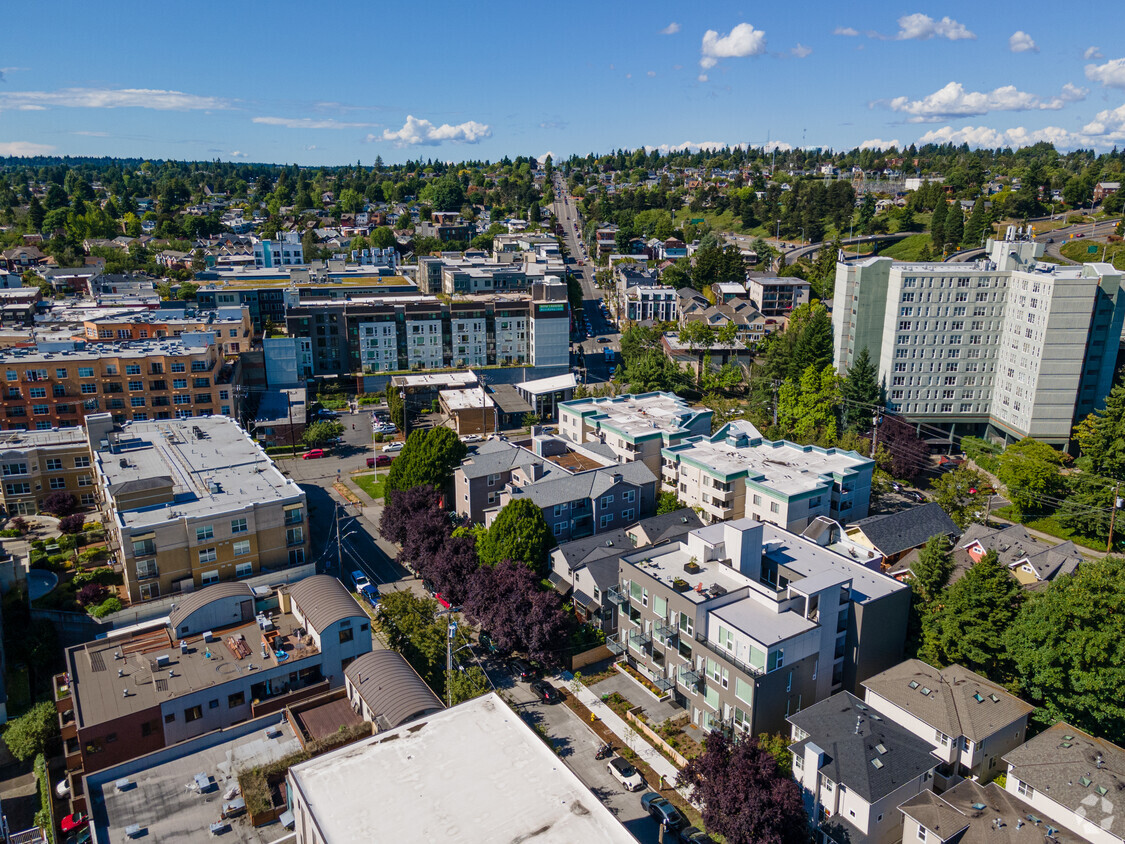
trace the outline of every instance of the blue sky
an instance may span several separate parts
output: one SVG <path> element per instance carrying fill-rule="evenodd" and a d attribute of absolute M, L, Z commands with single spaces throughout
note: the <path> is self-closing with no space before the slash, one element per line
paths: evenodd
<path fill-rule="evenodd" d="M 544 3 L 228 2 L 40 2 L 10 4 L 0 68 L 0 155 L 45 153 L 334 164 L 415 158 L 460 159 L 599 152 L 620 148 L 737 143 L 834 147 L 945 140 L 988 146 L 1053 141 L 1060 147 L 1093 146 L 1102 150 L 1125 143 L 1125 48 L 1119 34 L 1125 15 L 1119 3 L 1099 0 L 1076 7 L 1034 2 L 1016 6 L 961 2 L 932 6 L 915 2 L 741 4 L 619 1 Z"/>

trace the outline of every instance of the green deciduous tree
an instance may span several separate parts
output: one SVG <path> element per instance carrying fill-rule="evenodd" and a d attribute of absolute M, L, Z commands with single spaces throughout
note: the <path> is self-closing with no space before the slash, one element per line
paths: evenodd
<path fill-rule="evenodd" d="M 940 476 L 932 485 L 933 498 L 945 511 L 956 525 L 963 530 L 970 524 L 984 522 L 988 514 L 988 495 L 980 491 L 989 485 L 985 477 L 980 473 L 966 466 L 961 466 Z"/>
<path fill-rule="evenodd" d="M 502 508 L 489 528 L 479 539 L 477 549 L 481 564 L 494 565 L 504 560 L 523 563 L 539 573 L 546 570 L 548 552 L 556 544 L 540 508 L 527 498 L 519 498 L 511 501 Z"/>
<path fill-rule="evenodd" d="M 1048 503 L 1043 496 L 1051 496 L 1061 488 L 1062 480 L 1058 469 L 1066 462 L 1067 456 L 1046 444 L 1029 437 L 1008 446 L 997 459 L 996 475 L 1006 489 L 1009 498 L 1021 512 L 1041 511 Z"/>
<path fill-rule="evenodd" d="M 45 751 L 52 740 L 59 735 L 58 712 L 53 704 L 48 701 L 36 705 L 23 715 L 9 723 L 3 735 L 4 741 L 12 755 L 19 761 L 23 761 Z"/>
<path fill-rule="evenodd" d="M 939 667 L 957 663 L 999 681 L 1007 675 L 1006 635 L 1018 612 L 1021 600 L 1021 587 L 1008 570 L 1000 564 L 995 551 L 989 551 L 981 560 L 970 567 L 966 574 L 946 589 L 930 606 L 930 611 L 923 619 L 923 637 L 922 658 Z"/>
<path fill-rule="evenodd" d="M 385 486 L 387 502 L 393 492 L 425 485 L 442 492 L 452 477 L 454 469 L 460 464 L 467 452 L 467 448 L 452 429 L 441 426 L 426 430 L 416 430 L 410 433 L 402 450 L 392 464 Z"/>
<path fill-rule="evenodd" d="M 1022 694 L 1040 707 L 1035 717 L 1047 724 L 1060 719 L 1119 744 L 1125 741 L 1125 700 L 1121 694 L 1125 681 L 1125 559 L 1112 557 L 1084 562 L 1073 575 L 1056 577 L 1044 590 L 1031 595 L 1008 632 L 1007 644 Z"/>
<path fill-rule="evenodd" d="M 309 448 L 318 448 L 322 447 L 343 434 L 343 425 L 337 422 L 325 420 L 312 423 L 305 430 L 302 436 L 302 443 Z"/>
<path fill-rule="evenodd" d="M 464 670 L 455 670 L 446 673 L 446 677 L 449 699 L 453 705 L 481 696 L 490 692 L 492 688 L 487 677 L 482 669 L 477 666 L 472 666 Z"/>
<path fill-rule="evenodd" d="M 677 496 L 675 492 L 665 491 L 658 493 L 656 515 L 663 515 L 683 508 L 687 506 Z"/>
<path fill-rule="evenodd" d="M 837 416 L 841 401 L 839 379 L 832 366 L 828 365 L 819 371 L 811 365 L 802 374 L 799 382 L 787 379 L 778 391 L 778 422 L 785 437 L 802 444 L 819 443 L 823 445 L 833 445 L 838 437 Z"/>
<path fill-rule="evenodd" d="M 380 600 L 378 614 L 379 627 L 391 648 L 401 654 L 414 668 L 430 687 L 440 694 L 444 691 L 447 622 L 435 620 L 439 605 L 434 599 L 417 595 L 409 590 L 389 590 Z"/>

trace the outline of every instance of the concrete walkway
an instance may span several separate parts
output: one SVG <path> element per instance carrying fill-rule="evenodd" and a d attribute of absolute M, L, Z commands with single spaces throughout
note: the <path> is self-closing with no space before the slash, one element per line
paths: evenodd
<path fill-rule="evenodd" d="M 582 684 L 577 684 L 576 698 L 592 713 L 597 716 L 610 731 L 621 740 L 623 744 L 636 752 L 638 756 L 669 784 L 675 783 L 679 770 L 652 746 L 595 694 Z M 573 693 L 573 675 L 569 672 L 563 672 L 558 679 Z M 676 789 L 684 798 L 689 799 L 684 789 Z"/>

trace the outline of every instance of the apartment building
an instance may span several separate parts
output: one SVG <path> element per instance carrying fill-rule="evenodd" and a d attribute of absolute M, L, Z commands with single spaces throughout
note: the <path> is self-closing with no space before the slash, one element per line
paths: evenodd
<path fill-rule="evenodd" d="M 810 302 L 811 286 L 807 281 L 794 277 L 759 276 L 753 274 L 748 277 L 745 287 L 747 296 L 761 314 L 771 317 L 784 316 L 800 305 Z"/>
<path fill-rule="evenodd" d="M 305 493 L 279 470 L 254 441 L 233 420 L 223 416 L 127 423 L 116 427 L 107 413 L 86 418 L 99 499 L 104 509 L 111 546 L 123 568 L 125 586 L 132 601 L 148 600 L 172 593 L 189 592 L 220 581 L 236 580 L 262 571 L 304 564 L 308 550 L 308 519 Z"/>
<path fill-rule="evenodd" d="M 268 268 L 304 265 L 303 246 L 297 232 L 286 232 L 281 239 L 272 240 L 268 239 L 254 239 L 252 244 L 253 248 L 254 266 L 258 268 Z"/>
<path fill-rule="evenodd" d="M 557 243 L 555 249 L 548 252 L 539 247 L 531 254 L 519 253 L 519 260 L 496 261 L 484 252 L 447 253 L 440 256 L 423 256 L 418 259 L 418 286 L 422 292 L 430 294 L 443 293 L 448 296 L 460 295 L 521 293 L 529 291 L 533 284 L 545 281 L 551 271 L 561 271 L 563 266 L 557 255 Z"/>
<path fill-rule="evenodd" d="M 2 473 L 2 509 L 6 517 L 39 513 L 44 498 L 56 492 L 70 492 L 83 507 L 95 506 L 96 500 L 90 451 L 84 429 L 76 427 L 29 431 L 0 431 L 0 469 Z"/>
<path fill-rule="evenodd" d="M 153 310 L 136 310 L 125 313 L 118 312 L 101 316 L 93 316 L 83 321 L 82 335 L 89 344 L 108 342 L 129 342 L 135 340 L 178 338 L 186 333 L 207 332 L 213 333 L 220 356 L 234 355 L 251 349 L 253 340 L 253 328 L 248 306 L 220 308 L 202 313 L 184 308 L 161 308 Z"/>
<path fill-rule="evenodd" d="M 837 525 L 834 535 L 801 536 L 749 519 L 739 519 L 693 530 L 684 538 L 627 553 L 619 561 L 619 585 L 608 597 L 619 607 L 618 637 L 606 644 L 690 714 L 699 729 L 729 728 L 751 735 L 785 730 L 785 718 L 900 661 L 910 604 L 910 587 L 878 572 L 878 558 L 867 560 L 871 568 L 852 558 Z"/>
<path fill-rule="evenodd" d="M 931 789 L 938 761 L 927 742 L 866 706 L 858 697 L 844 691 L 790 716 L 792 765 L 818 844 L 853 844 L 860 841 L 875 844 L 892 844 L 902 840 L 903 822 L 898 806 Z"/>
<path fill-rule="evenodd" d="M 867 516 L 874 462 L 853 451 L 765 440 L 749 421 L 738 420 L 724 426 L 712 436 L 689 437 L 681 443 L 662 448 L 662 489 L 674 493 L 687 505 L 700 508 L 706 521 L 751 518 L 781 526 L 791 531 L 802 531 L 819 516 L 843 523 Z"/>
<path fill-rule="evenodd" d="M 679 295 L 674 288 L 662 286 L 650 286 L 646 287 L 631 287 L 624 293 L 624 318 L 636 322 L 675 322 L 678 318 Z"/>
<path fill-rule="evenodd" d="M 0 366 L 5 374 L 2 397 L 5 430 L 49 429 L 77 425 L 89 414 L 109 412 L 116 423 L 233 413 L 232 367 L 224 363 L 212 332 L 188 332 L 175 339 L 146 340 L 117 345 L 64 342 L 42 343 L 32 348 L 11 348 L 0 351 Z"/>
<path fill-rule="evenodd" d="M 490 441 L 483 444 L 454 471 L 452 508 L 473 522 L 488 524 L 505 504 L 520 497 L 531 500 L 541 509 L 553 536 L 560 542 L 617 529 L 654 514 L 656 504 L 656 477 L 642 462 L 618 464 L 608 449 L 569 443 L 558 437 L 537 435 L 530 448 L 503 441 Z"/>
<path fill-rule="evenodd" d="M 836 366 L 844 374 L 865 347 L 888 388 L 888 407 L 915 421 L 943 428 L 952 436 L 974 434 L 1005 442 L 1030 436 L 1058 445 L 1068 444 L 1074 423 L 1103 405 L 1112 384 L 1125 310 L 1121 273 L 1108 264 L 1093 263 L 1070 267 L 1040 262 L 1044 245 L 1023 238 L 1011 229 L 1006 240 L 989 240 L 989 258 L 972 264 L 897 263 L 883 257 L 838 265 L 833 312 Z"/>
<path fill-rule="evenodd" d="M 986 678 L 959 665 L 938 669 L 912 658 L 863 681 L 864 700 L 882 714 L 932 745 L 934 754 L 942 761 L 937 771 L 940 786 L 952 785 L 962 777 L 988 781 L 1004 771 L 1003 756 L 1023 743 L 1033 707 Z"/>
<path fill-rule="evenodd" d="M 66 650 L 66 673 L 55 676 L 55 692 L 74 811 L 90 812 L 82 786 L 85 775 L 231 725 L 277 711 L 290 704 L 344 685 L 346 667 L 371 649 L 370 618 L 335 577 L 318 574 L 262 596 L 245 584 L 227 582 L 186 595 L 166 616 L 141 625 L 109 630 L 103 637 Z"/>
<path fill-rule="evenodd" d="M 575 443 L 601 443 L 608 447 L 620 462 L 642 461 L 655 475 L 660 476 L 663 448 L 680 443 L 690 437 L 711 434 L 712 410 L 705 408 L 693 408 L 680 397 L 668 392 L 651 392 L 614 397 L 594 397 L 568 401 L 559 405 L 559 431 L 561 436 Z"/>
<path fill-rule="evenodd" d="M 435 300 L 403 302 L 391 300 L 308 303 L 289 308 L 285 318 L 288 335 L 311 340 L 314 374 L 378 373 L 433 369 L 511 365 L 560 368 L 569 366 L 569 311 L 565 285 L 557 281 L 534 286 L 530 297 L 493 297 L 447 303 Z"/>
<path fill-rule="evenodd" d="M 1125 778 L 1125 750 L 1104 739 L 1092 736 L 1064 722 L 1058 722 L 1006 755 L 1007 769 L 1004 789 L 1030 806 L 1036 816 L 1045 815 L 1092 844 L 1121 844 L 1125 839 L 1125 792 L 1120 787 Z M 1036 823 L 1031 815 L 1026 818 L 1037 827 L 1042 823 L 1049 837 L 1050 821 Z"/>

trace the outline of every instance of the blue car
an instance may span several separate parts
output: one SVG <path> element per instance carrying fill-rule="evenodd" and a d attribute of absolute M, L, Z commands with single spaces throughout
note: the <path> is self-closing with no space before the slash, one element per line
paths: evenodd
<path fill-rule="evenodd" d="M 356 593 L 368 601 L 373 607 L 377 605 L 380 599 L 378 588 L 374 585 L 362 571 L 356 570 L 351 573 L 351 577 L 354 584 Z"/>

